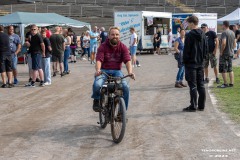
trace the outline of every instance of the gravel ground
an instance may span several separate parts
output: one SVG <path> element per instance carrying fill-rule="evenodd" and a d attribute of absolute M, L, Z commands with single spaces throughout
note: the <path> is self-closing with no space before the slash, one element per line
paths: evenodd
<path fill-rule="evenodd" d="M 127 114 L 128 118 L 126 133 L 123 141 L 119 145 L 112 142 L 110 129 L 109 125 L 105 130 L 99 128 L 97 124 L 98 118 L 98 114 L 92 111 L 92 100 L 90 99 L 94 68 L 86 61 L 79 62 L 75 64 L 70 64 L 71 74 L 62 78 L 59 76 L 53 78 L 53 85 L 44 87 L 28 88 L 22 87 L 28 78 L 27 70 L 27 66 L 19 65 L 20 78 L 20 84 L 14 88 L 10 89 L 0 89 L 0 160 L 67 160 L 98 159 L 121 160 L 125 159 L 130 160 L 144 160 L 148 159 L 155 160 L 194 160 L 221 159 L 240 160 L 240 139 L 230 128 L 224 121 L 219 113 L 213 106 L 208 95 L 206 108 L 204 112 L 188 113 L 181 112 L 183 108 L 189 105 L 189 93 L 188 88 L 180 89 L 174 88 L 174 83 L 177 70 L 177 64 L 173 57 L 168 55 L 162 56 L 157 56 L 149 55 L 147 56 L 139 56 L 142 67 L 134 70 L 137 77 L 136 81 L 130 81 L 131 91 L 131 97 L 129 109 Z"/>

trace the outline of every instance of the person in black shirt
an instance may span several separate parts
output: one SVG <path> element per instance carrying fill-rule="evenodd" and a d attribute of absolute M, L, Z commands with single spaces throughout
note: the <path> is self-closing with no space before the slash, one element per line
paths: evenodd
<path fill-rule="evenodd" d="M 104 43 L 108 36 L 108 33 L 106 32 L 104 27 L 101 27 L 101 32 L 100 36 L 101 44 Z"/>
<path fill-rule="evenodd" d="M 8 34 L 4 33 L 3 34 L 4 28 L 3 26 L 0 26 L 0 71 L 2 78 L 3 83 L 1 87 L 4 88 L 6 88 L 7 87 L 6 80 L 6 71 L 7 73 L 9 83 L 8 86 L 10 88 L 11 88 L 15 85 L 12 84 L 12 57 L 10 49 L 10 45 L 9 38 Z"/>
<path fill-rule="evenodd" d="M 162 41 L 161 36 L 161 29 L 159 28 L 157 32 L 158 38 L 157 37 L 158 41 L 156 45 L 157 49 L 157 54 L 161 55 L 159 54 L 161 54 L 160 46 Z"/>
<path fill-rule="evenodd" d="M 32 25 L 31 28 L 31 38 L 29 42 L 26 42 L 26 43 L 29 47 L 29 52 L 31 53 L 32 63 L 32 71 L 33 69 L 32 81 L 28 84 L 24 85 L 27 87 L 35 87 L 35 85 L 36 79 L 38 74 L 36 73 L 39 73 L 40 81 L 40 86 L 44 86 L 44 77 L 42 67 L 42 57 L 45 57 L 45 46 L 43 42 L 43 40 L 41 36 L 38 32 L 38 28 L 36 25 Z"/>
<path fill-rule="evenodd" d="M 76 63 L 77 62 L 76 55 L 77 41 L 77 37 L 73 30 L 71 29 L 73 28 L 68 28 L 68 34 L 69 34 L 71 38 L 71 42 L 70 46 L 71 50 L 71 63 Z"/>
<path fill-rule="evenodd" d="M 153 39 L 154 53 L 155 56 L 157 49 L 157 46 L 159 49 L 159 45 L 158 45 L 160 40 L 158 34 L 154 34 Z"/>
<path fill-rule="evenodd" d="M 216 56 L 218 47 L 219 47 L 219 43 L 217 35 L 214 31 L 210 31 L 208 28 L 208 25 L 204 23 L 204 24 L 201 25 L 201 28 L 205 34 L 207 38 L 208 42 L 208 53 L 206 57 L 206 59 L 204 63 L 205 79 L 204 83 L 209 83 L 208 70 L 209 62 L 209 60 L 211 64 L 211 68 L 215 69 L 214 70 L 215 75 L 216 79 L 216 83 L 219 84 L 220 82 L 219 78 L 218 77 L 217 60 Z"/>
<path fill-rule="evenodd" d="M 206 58 L 207 52 L 207 39 L 204 33 L 201 29 L 198 29 L 198 25 L 199 21 L 197 17 L 195 16 L 190 16 L 187 20 L 189 26 L 191 30 L 186 36 L 185 40 L 185 44 L 183 52 L 183 62 L 185 66 L 185 78 L 188 83 L 190 90 L 190 106 L 183 109 L 183 111 L 190 112 L 194 112 L 198 109 L 199 111 L 203 111 L 205 107 L 206 95 L 204 83 L 204 59 Z M 198 95 L 199 93 L 199 97 L 198 99 Z"/>

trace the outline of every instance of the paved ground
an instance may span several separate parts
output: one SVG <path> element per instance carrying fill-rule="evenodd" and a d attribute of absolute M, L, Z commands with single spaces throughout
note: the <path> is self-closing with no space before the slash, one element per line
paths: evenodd
<path fill-rule="evenodd" d="M 190 160 L 221 159 L 240 160 L 240 140 L 223 121 L 221 117 L 210 102 L 209 96 L 207 96 L 207 104 L 205 112 L 187 113 L 183 113 L 182 108 L 189 105 L 189 96 L 188 88 L 180 89 L 173 88 L 176 72 L 177 72 L 176 63 L 172 56 L 141 56 L 139 58 L 142 63 L 142 67 L 134 70 L 137 76 L 136 81 L 130 81 L 131 89 L 131 100 L 128 115 L 129 120 L 127 124 L 126 134 L 122 143 L 117 145 L 112 142 L 109 125 L 105 130 L 100 129 L 97 123 L 98 119 L 98 115 L 92 111 L 92 100 L 90 99 L 94 68 L 87 62 L 83 62 L 75 64 L 69 64 L 73 74 L 66 77 L 60 78 L 60 76 L 53 78 L 53 82 L 52 86 L 45 87 L 27 88 L 23 87 L 24 82 L 27 78 L 27 68 L 23 64 L 19 67 L 21 71 L 20 77 L 21 85 L 11 89 L 0 89 L 0 159 L 3 160 L 59 160 L 102 159 L 112 159 L 143 160 L 147 159 L 168 160 Z"/>

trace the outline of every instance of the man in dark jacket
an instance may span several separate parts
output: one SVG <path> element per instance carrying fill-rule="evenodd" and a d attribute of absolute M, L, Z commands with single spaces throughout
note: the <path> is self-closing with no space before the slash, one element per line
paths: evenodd
<path fill-rule="evenodd" d="M 205 107 L 206 93 L 205 94 L 204 79 L 204 59 L 206 58 L 207 52 L 207 39 L 204 33 L 201 29 L 198 29 L 198 24 L 199 20 L 196 16 L 192 16 L 187 19 L 188 24 L 191 29 L 191 31 L 186 35 L 184 51 L 183 52 L 183 61 L 185 65 L 185 75 L 186 81 L 187 81 L 190 88 L 190 96 L 191 98 L 190 103 L 191 103 L 189 107 L 184 108 L 183 111 L 190 112 L 194 112 L 198 109 L 199 111 L 203 111 Z M 197 94 L 198 92 L 199 96 L 198 101 L 197 99 L 198 95 Z"/>

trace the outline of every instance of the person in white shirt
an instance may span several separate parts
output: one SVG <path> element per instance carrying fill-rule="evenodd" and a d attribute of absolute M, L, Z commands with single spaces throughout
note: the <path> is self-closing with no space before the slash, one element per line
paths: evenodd
<path fill-rule="evenodd" d="M 89 31 L 86 31 L 86 33 L 84 37 L 83 38 L 83 47 L 84 53 L 83 51 L 82 58 L 87 52 L 88 56 L 88 61 L 90 61 L 90 38 Z"/>
<path fill-rule="evenodd" d="M 133 67 L 136 67 L 136 59 L 137 45 L 137 34 L 135 32 L 135 28 L 131 27 L 130 30 L 131 34 L 132 34 L 130 38 L 130 51 L 132 59 L 132 63 Z"/>

